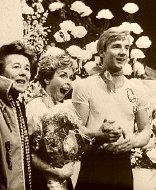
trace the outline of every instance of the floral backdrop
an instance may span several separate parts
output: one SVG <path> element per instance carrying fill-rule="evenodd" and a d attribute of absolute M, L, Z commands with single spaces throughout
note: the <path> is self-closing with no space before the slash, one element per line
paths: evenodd
<path fill-rule="evenodd" d="M 77 69 L 75 73 L 75 81 L 84 78 L 93 73 L 93 68 L 100 63 L 96 48 L 97 40 L 103 31 L 113 26 L 111 20 L 115 19 L 113 14 L 114 13 L 102 6 L 98 13 L 93 13 L 96 15 L 93 22 L 92 16 L 93 12 L 90 7 L 85 4 L 85 0 L 78 1 L 74 0 L 26 0 L 22 5 L 23 25 L 24 41 L 34 49 L 36 56 L 36 64 L 42 56 L 50 54 L 53 55 L 59 55 L 65 53 L 65 52 L 71 55 L 77 64 Z M 135 22 L 134 16 L 136 12 L 139 12 L 139 8 L 137 4 L 133 3 L 126 3 L 121 9 L 121 11 L 125 11 L 127 15 L 125 19 L 126 21 L 120 24 L 120 28 L 125 28 L 131 32 L 131 47 L 129 61 L 124 68 L 124 73 L 127 78 L 132 78 L 145 79 L 146 53 L 147 48 L 150 48 L 152 43 L 148 36 L 145 36 L 143 29 L 139 24 Z M 142 149 L 136 149 L 132 150 L 132 167 L 156 168 L 156 111 L 153 107 L 150 111 L 150 116 L 152 133 L 150 141 L 148 145 Z M 42 93 L 41 89 L 38 83 L 32 81 L 25 95 L 28 101 L 36 96 L 40 96 Z M 33 75 L 34 78 L 37 71 L 37 68 Z"/>

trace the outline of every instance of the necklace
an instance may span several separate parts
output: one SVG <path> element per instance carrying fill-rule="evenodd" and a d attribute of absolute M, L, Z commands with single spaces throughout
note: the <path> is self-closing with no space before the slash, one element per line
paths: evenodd
<path fill-rule="evenodd" d="M 13 99 L 11 95 L 9 95 L 9 98 L 12 108 L 15 108 L 16 114 L 18 120 L 19 128 L 20 132 L 21 144 L 23 155 L 25 169 L 26 181 L 26 186 L 28 186 L 29 190 L 32 190 L 31 171 L 31 167 L 30 150 L 29 141 L 28 130 L 27 130 L 25 122 L 21 108 L 21 107 L 20 103 L 18 99 L 14 100 Z"/>

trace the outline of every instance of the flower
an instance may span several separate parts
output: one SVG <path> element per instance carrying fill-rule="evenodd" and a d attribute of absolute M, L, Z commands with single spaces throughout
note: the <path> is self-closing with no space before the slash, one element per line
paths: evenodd
<path fill-rule="evenodd" d="M 57 42 L 62 42 L 69 41 L 71 39 L 69 34 L 68 34 L 66 30 L 60 30 L 53 35 Z"/>
<path fill-rule="evenodd" d="M 67 52 L 73 57 L 77 57 L 80 53 L 81 54 L 82 49 L 78 46 L 74 45 L 71 46 L 67 48 Z"/>
<path fill-rule="evenodd" d="M 49 55 L 56 56 L 61 55 L 65 53 L 64 50 L 61 49 L 57 47 L 49 47 L 45 53 L 45 56 Z"/>
<path fill-rule="evenodd" d="M 151 45 L 151 41 L 148 36 L 141 36 L 141 38 L 140 36 L 136 42 L 137 47 L 140 48 L 149 48 Z"/>
<path fill-rule="evenodd" d="M 123 22 L 119 27 L 122 29 L 130 31 L 132 31 L 136 34 L 140 34 L 142 31 L 143 33 L 143 31 L 139 24 L 137 23 Z"/>
<path fill-rule="evenodd" d="M 79 159 L 84 150 L 84 139 L 85 137 L 79 129 L 79 126 L 82 125 L 82 121 L 77 116 L 73 106 L 72 105 L 71 101 L 68 100 L 63 103 L 56 105 L 40 118 L 41 119 L 42 127 L 38 126 L 31 136 L 30 139 L 32 150 L 34 153 L 38 155 L 38 157 L 53 167 L 62 167 L 66 164 L 70 162 L 72 162 Z"/>
<path fill-rule="evenodd" d="M 143 32 L 143 30 L 138 23 L 131 23 L 131 29 L 135 34 L 139 34 Z"/>
<path fill-rule="evenodd" d="M 88 74 L 90 74 L 90 73 L 95 66 L 96 66 L 96 62 L 94 61 L 90 61 L 88 62 L 84 65 L 84 67 L 85 69 Z"/>
<path fill-rule="evenodd" d="M 99 11 L 96 17 L 96 18 L 100 19 L 103 18 L 108 19 L 112 19 L 114 17 L 112 13 L 109 9 L 101 9 L 103 10 Z"/>
<path fill-rule="evenodd" d="M 81 60 L 82 60 L 86 61 L 91 59 L 92 57 L 92 53 L 88 50 L 86 50 L 82 49 L 80 53 L 77 57 Z"/>
<path fill-rule="evenodd" d="M 84 37 L 87 33 L 87 30 L 82 26 L 78 26 L 74 27 L 74 28 L 71 32 L 72 35 L 76 38 L 80 38 Z"/>
<path fill-rule="evenodd" d="M 131 58 L 137 59 L 140 58 L 145 58 L 145 56 L 143 52 L 144 51 L 142 51 L 139 49 L 132 49 L 130 55 L 131 53 Z"/>
<path fill-rule="evenodd" d="M 81 15 L 80 13 L 81 18 L 82 17 L 89 16 L 92 12 L 93 11 L 89 8 L 91 7 L 86 6 Z"/>
<path fill-rule="evenodd" d="M 143 64 L 139 63 L 141 62 L 135 61 L 133 68 L 134 68 L 134 72 L 137 73 L 138 76 L 140 76 L 144 74 L 145 74 L 145 70 Z"/>
<path fill-rule="evenodd" d="M 60 2 L 54 2 L 49 5 L 49 10 L 52 12 L 63 8 L 64 4 Z"/>
<path fill-rule="evenodd" d="M 123 71 L 124 75 L 126 75 L 130 76 L 132 73 L 132 68 L 130 64 L 126 63 L 124 67 L 123 66 Z"/>
<path fill-rule="evenodd" d="M 132 24 L 128 22 L 124 22 L 118 27 L 124 30 L 132 31 L 131 25 Z"/>
<path fill-rule="evenodd" d="M 22 14 L 30 14 L 30 15 L 34 14 L 34 11 L 32 7 L 29 7 L 25 2 L 22 7 Z"/>
<path fill-rule="evenodd" d="M 63 30 L 72 31 L 75 27 L 75 23 L 70 20 L 66 20 L 64 21 L 61 23 L 60 23 L 59 27 L 60 25 L 61 30 Z"/>
<path fill-rule="evenodd" d="M 65 164 L 71 163 L 75 161 L 80 160 L 81 156 L 84 152 L 85 138 L 89 139 L 91 138 L 87 137 L 80 131 L 79 126 L 82 126 L 82 121 L 78 117 L 73 106 L 71 101 L 68 100 L 63 103 L 55 105 L 55 106 L 42 116 L 40 118 L 42 125 L 36 127 L 34 122 L 35 130 L 30 137 L 30 142 L 32 150 L 31 151 L 39 158 L 49 165 L 49 167 L 53 167 L 62 168 Z M 59 190 L 66 189 L 67 181 L 57 176 L 53 177 L 54 176 L 44 176 L 46 177 L 48 189 Z"/>
<path fill-rule="evenodd" d="M 36 8 L 36 12 L 41 13 L 45 12 L 44 11 L 44 9 L 41 3 L 35 3 L 34 2 L 33 7 Z"/>
<path fill-rule="evenodd" d="M 124 11 L 129 13 L 132 14 L 138 11 L 139 9 L 139 7 L 134 3 L 127 3 L 127 5 L 126 3 L 122 9 L 124 10 Z"/>
<path fill-rule="evenodd" d="M 81 17 L 89 16 L 92 12 L 93 11 L 89 8 L 91 7 L 86 6 L 83 2 L 79 1 L 75 1 L 75 2 L 71 4 L 71 8 L 70 9 L 80 14 Z"/>
<path fill-rule="evenodd" d="M 90 50 L 92 54 L 96 54 L 97 52 L 97 40 L 88 44 L 86 44 L 85 48 L 87 49 L 85 50 Z"/>

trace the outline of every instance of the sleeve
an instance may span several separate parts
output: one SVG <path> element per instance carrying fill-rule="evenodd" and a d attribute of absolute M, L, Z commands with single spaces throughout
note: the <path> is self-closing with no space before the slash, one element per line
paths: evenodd
<path fill-rule="evenodd" d="M 149 108 L 149 103 L 147 94 L 143 85 L 142 85 L 138 87 L 137 90 L 137 109 L 138 111 L 144 109 Z"/>
<path fill-rule="evenodd" d="M 88 86 L 85 80 L 86 79 L 82 79 L 82 80 L 77 82 L 74 86 L 73 89 L 72 98 L 72 102 L 75 103 L 85 104 L 85 105 L 89 106 L 89 97 Z"/>

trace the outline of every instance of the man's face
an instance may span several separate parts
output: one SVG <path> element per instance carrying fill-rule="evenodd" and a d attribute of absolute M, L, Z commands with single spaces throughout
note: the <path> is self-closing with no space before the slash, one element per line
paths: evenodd
<path fill-rule="evenodd" d="M 12 55 L 8 55 L 5 59 L 5 66 L 4 73 L 2 75 L 8 78 L 13 80 L 13 87 L 16 91 L 20 93 L 24 92 L 27 87 L 29 83 L 30 77 L 30 63 L 27 57 L 24 56 L 19 54 L 10 54 Z"/>
<path fill-rule="evenodd" d="M 129 56 L 129 49 L 130 45 L 128 39 L 123 39 L 125 40 L 121 40 L 115 41 L 113 42 L 108 45 L 106 51 L 103 52 L 101 56 L 103 57 L 103 63 L 107 69 L 113 73 L 122 70 L 123 67 L 127 61 Z"/>
<path fill-rule="evenodd" d="M 46 90 L 49 95 L 56 101 L 61 101 L 65 96 L 71 89 L 71 84 L 72 80 L 73 72 L 72 68 L 67 68 L 63 69 L 57 69 L 54 74 L 53 78 L 51 80 L 47 80 L 46 83 L 47 83 Z"/>

